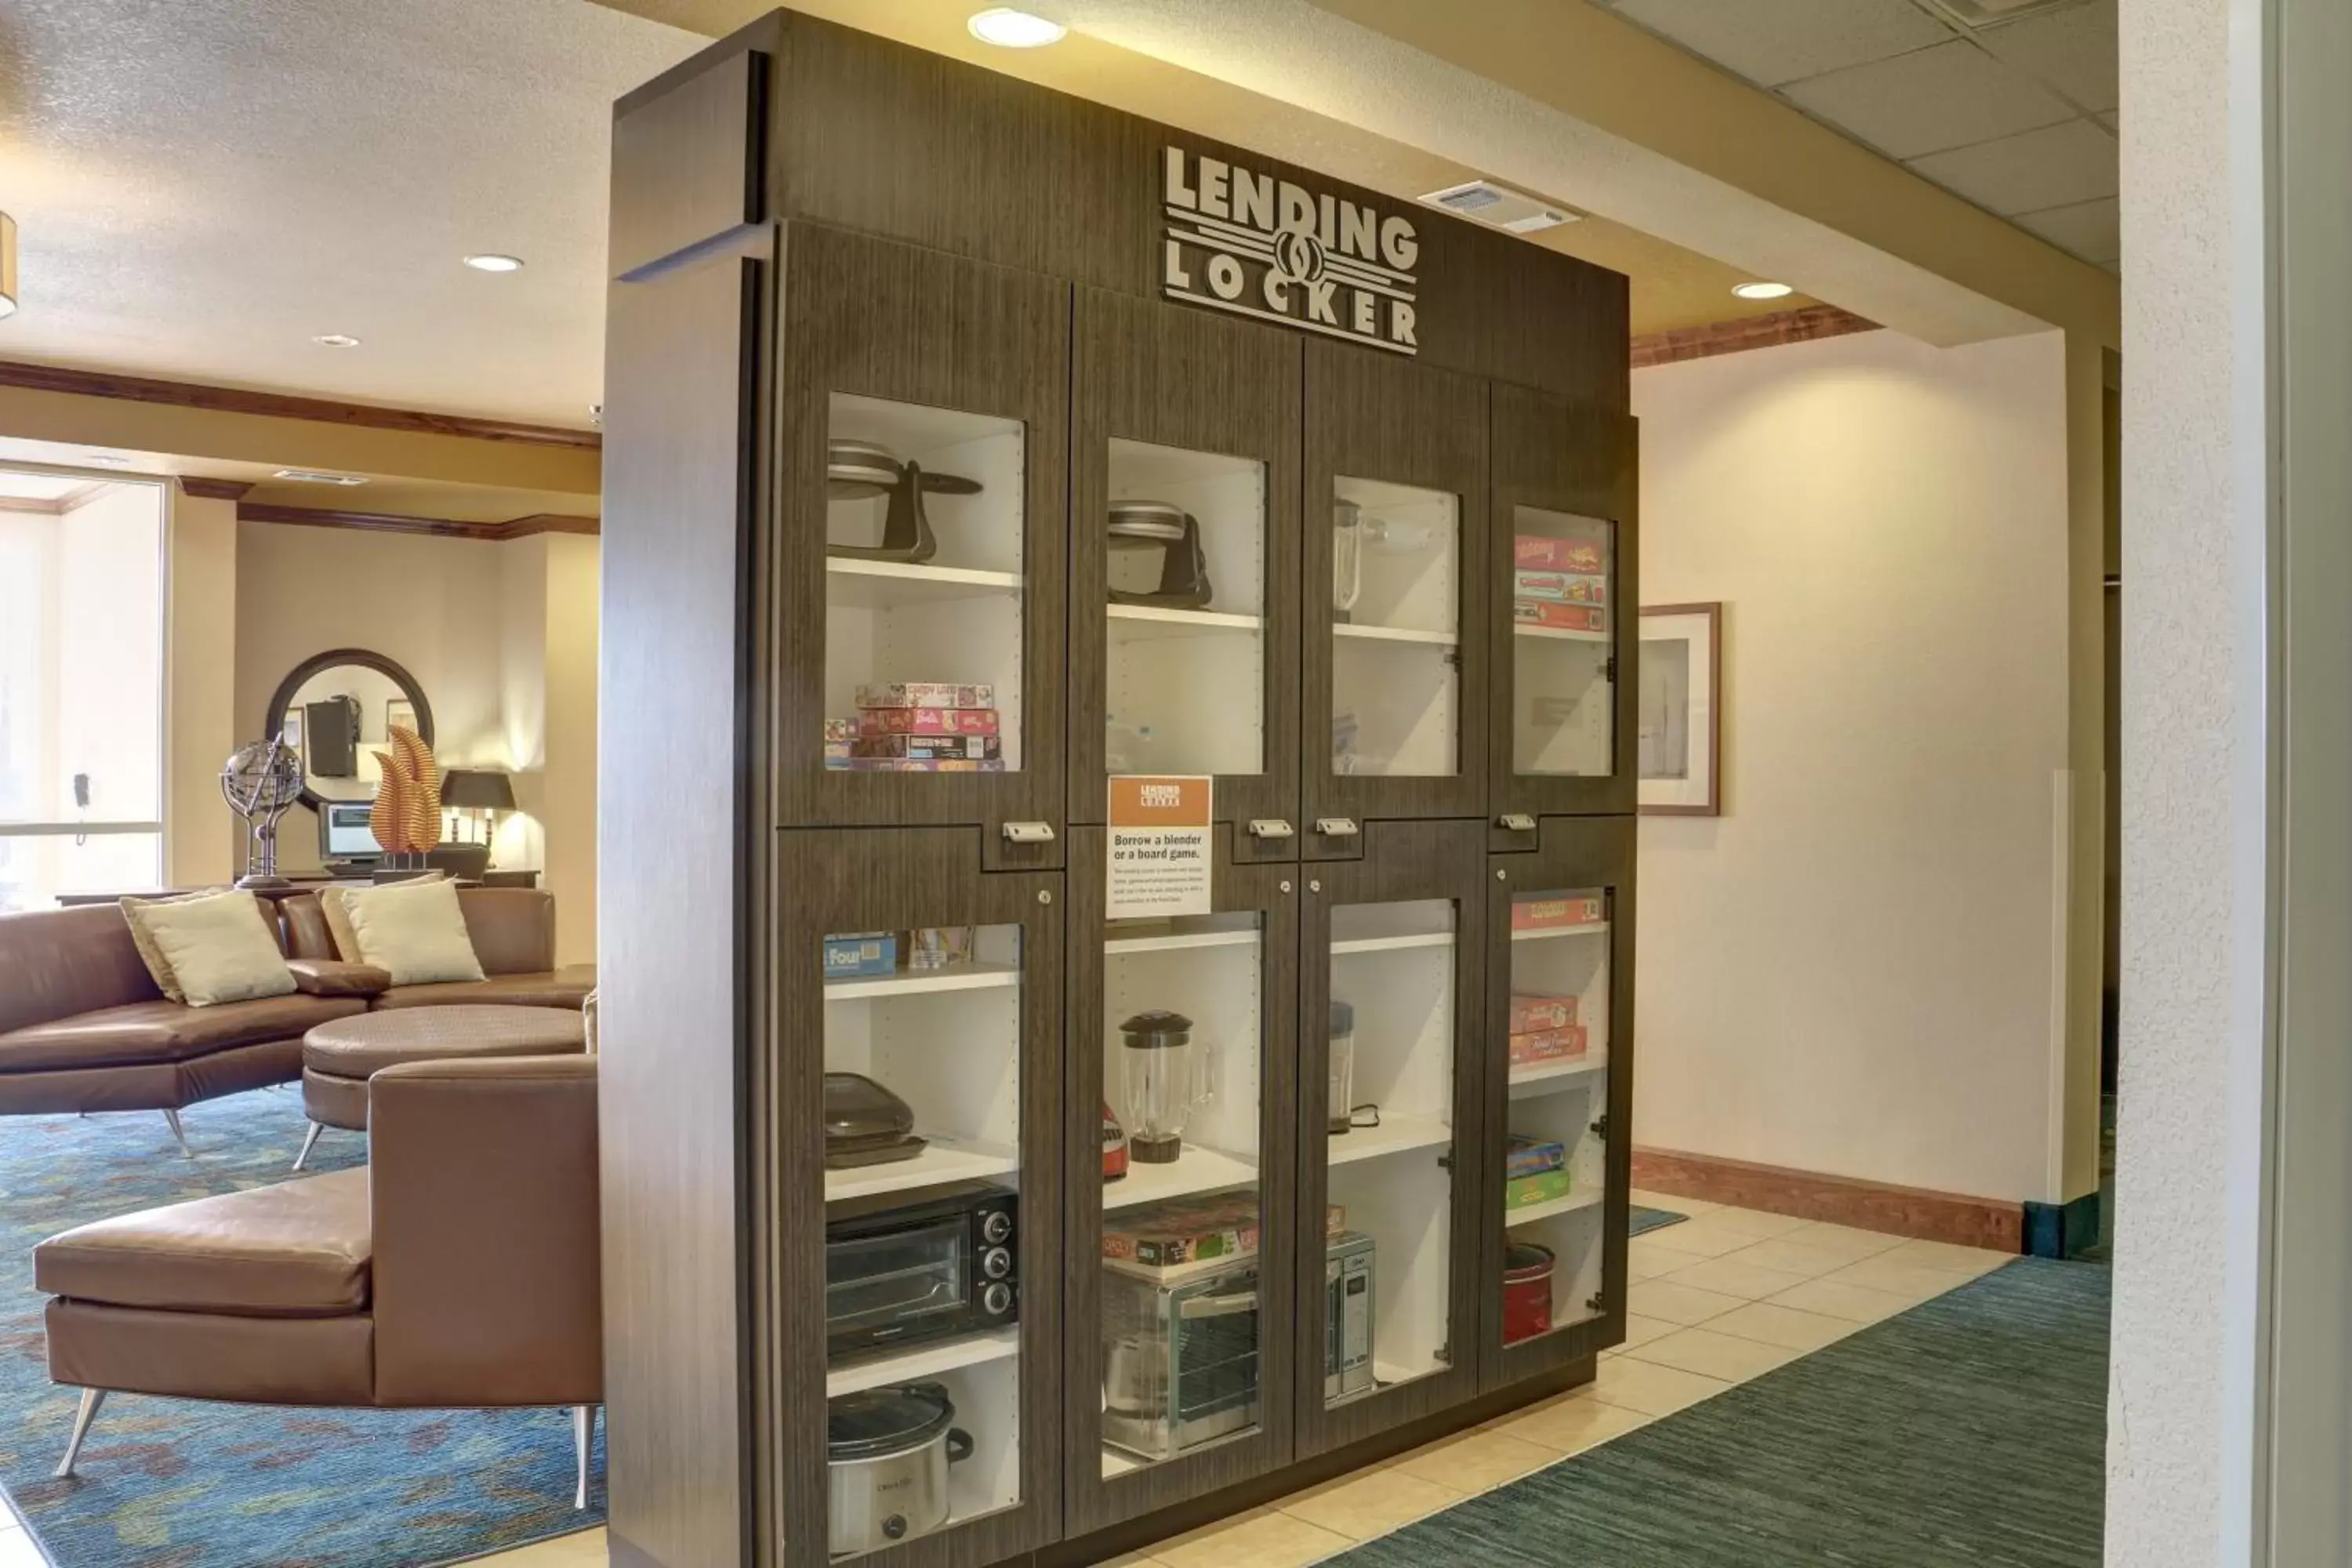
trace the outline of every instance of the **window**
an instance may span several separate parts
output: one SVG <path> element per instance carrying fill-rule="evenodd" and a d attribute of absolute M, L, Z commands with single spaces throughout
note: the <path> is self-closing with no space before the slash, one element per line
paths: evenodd
<path fill-rule="evenodd" d="M 0 912 L 48 908 L 61 893 L 148 889 L 161 885 L 164 492 L 152 482 L 92 482 L 78 476 L 0 469 Z"/>

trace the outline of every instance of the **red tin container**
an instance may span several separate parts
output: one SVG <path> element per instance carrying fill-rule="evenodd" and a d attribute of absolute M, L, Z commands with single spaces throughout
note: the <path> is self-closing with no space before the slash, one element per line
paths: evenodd
<path fill-rule="evenodd" d="M 1556 1262 L 1553 1251 L 1539 1245 L 1513 1242 L 1507 1247 L 1504 1278 L 1502 1341 L 1507 1345 L 1549 1332 L 1552 1326 L 1552 1279 Z"/>

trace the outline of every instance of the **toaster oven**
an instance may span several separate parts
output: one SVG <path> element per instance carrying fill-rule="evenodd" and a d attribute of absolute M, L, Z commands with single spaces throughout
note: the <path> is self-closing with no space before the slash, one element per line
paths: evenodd
<path fill-rule="evenodd" d="M 828 1358 L 957 1335 L 1014 1321 L 1019 1311 L 1017 1193 L 992 1184 L 965 1183 L 937 1189 L 926 1199 L 910 1204 L 886 1194 L 828 1205 L 825 1249 L 825 1310 Z"/>
<path fill-rule="evenodd" d="M 1106 1261 L 1101 1306 L 1106 1346 L 1103 1433 L 1106 1442 L 1148 1459 L 1159 1460 L 1253 1426 L 1259 1422 L 1262 1321 L 1258 1309 L 1258 1261 L 1252 1256 L 1163 1269 L 1146 1268 L 1122 1261 Z M 1360 1392 L 1373 1385 L 1374 1243 L 1369 1235 L 1348 1231 L 1330 1239 L 1327 1254 L 1325 1393 L 1328 1400 Z"/>

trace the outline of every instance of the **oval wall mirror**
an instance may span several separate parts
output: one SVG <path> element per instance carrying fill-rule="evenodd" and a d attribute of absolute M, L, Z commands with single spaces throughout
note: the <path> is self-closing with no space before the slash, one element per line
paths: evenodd
<path fill-rule="evenodd" d="M 316 811 L 323 802 L 373 801 L 380 769 L 373 753 L 389 746 L 389 729 L 395 724 L 412 729 L 429 745 L 436 740 L 432 712 L 424 690 L 404 666 L 365 648 L 341 648 L 317 654 L 292 669 L 274 691 L 265 715 L 265 732 L 281 735 L 302 758 L 304 779 L 301 804 Z"/>

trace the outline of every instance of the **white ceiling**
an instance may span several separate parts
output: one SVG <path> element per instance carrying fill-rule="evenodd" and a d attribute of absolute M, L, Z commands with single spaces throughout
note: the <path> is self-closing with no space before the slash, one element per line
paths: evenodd
<path fill-rule="evenodd" d="M 708 40 L 579 0 L 9 0 L 0 6 L 0 205 L 19 221 L 22 309 L 0 324 L 0 356 L 579 427 L 600 395 L 606 169 L 611 101 Z M 491 277 L 461 266 L 465 253 L 510 251 L 529 263 L 520 273 Z M 324 349 L 309 339 L 335 331 L 362 338 L 358 349 Z"/>
<path fill-rule="evenodd" d="M 1972 26 L 1956 18 L 1973 8 L 1929 0 L 1596 0 L 1633 22 L 1780 96 L 1804 112 L 2088 261 L 2116 270 L 2120 255 L 2117 194 L 2117 0 L 2066 0 L 2020 6 L 2000 0 L 1980 9 L 2016 12 L 2011 19 Z"/>

